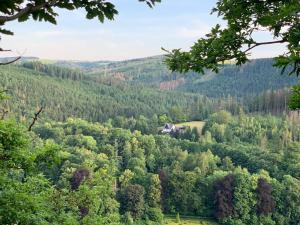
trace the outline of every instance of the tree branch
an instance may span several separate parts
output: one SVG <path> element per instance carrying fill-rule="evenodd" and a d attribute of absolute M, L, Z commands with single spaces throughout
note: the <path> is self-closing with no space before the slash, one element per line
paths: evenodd
<path fill-rule="evenodd" d="M 0 66 L 4 65 L 8 65 L 13 63 L 21 59 L 21 56 L 20 56 L 15 59 L 11 61 L 7 62 L 0 63 Z"/>
<path fill-rule="evenodd" d="M 7 50 L 0 48 L 0 52 L 11 52 L 11 50 Z"/>
<path fill-rule="evenodd" d="M 267 45 L 276 44 L 288 42 L 284 39 L 276 41 L 263 42 L 257 43 L 250 47 L 246 50 L 243 52 L 246 53 L 256 47 L 263 45 Z"/>
<path fill-rule="evenodd" d="M 1 109 L 2 113 L 1 118 L 0 120 L 4 120 L 5 116 L 7 115 L 9 111 L 5 109 Z"/>
<path fill-rule="evenodd" d="M 24 15 L 28 13 L 34 12 L 43 8 L 44 7 L 49 6 L 53 6 L 59 1 L 57 0 L 51 0 L 53 1 L 43 3 L 35 6 L 30 4 L 27 4 L 27 6 L 19 11 L 19 12 L 13 15 L 9 16 L 0 16 L 0 23 L 4 23 L 3 24 L 6 22 L 15 20 Z"/>
<path fill-rule="evenodd" d="M 38 110 L 39 111 L 35 113 L 33 120 L 28 129 L 28 131 L 32 131 L 31 130 L 38 118 L 40 114 L 43 110 L 43 107 L 39 107 L 41 108 Z"/>

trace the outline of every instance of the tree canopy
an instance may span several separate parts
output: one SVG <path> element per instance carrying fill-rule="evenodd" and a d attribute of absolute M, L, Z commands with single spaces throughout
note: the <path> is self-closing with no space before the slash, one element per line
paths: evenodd
<path fill-rule="evenodd" d="M 276 58 L 275 66 L 288 70 L 290 74 L 300 74 L 300 0 L 275 0 L 261 1 L 239 0 L 218 0 L 216 6 L 211 13 L 216 13 L 228 24 L 224 27 L 218 24 L 213 28 L 209 34 L 195 42 L 189 51 L 183 51 L 179 49 L 168 51 L 167 64 L 172 71 L 186 72 L 191 70 L 192 71 L 203 73 L 205 69 L 209 69 L 215 72 L 218 72 L 220 64 L 233 59 L 237 65 L 243 64 L 248 60 L 251 50 L 259 46 L 277 44 L 283 44 L 287 45 L 287 51 Z M 273 35 L 273 39 L 266 42 L 260 42 L 255 39 L 255 34 L 267 31 Z"/>

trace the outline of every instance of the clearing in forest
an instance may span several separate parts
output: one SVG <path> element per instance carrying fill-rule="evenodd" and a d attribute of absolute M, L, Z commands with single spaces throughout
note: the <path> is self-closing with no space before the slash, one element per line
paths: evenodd
<path fill-rule="evenodd" d="M 178 224 L 185 225 L 217 225 L 217 223 L 207 220 L 203 219 L 199 219 L 191 217 L 185 217 L 180 219 L 180 223 L 176 222 L 176 218 L 174 217 L 169 217 L 169 216 L 165 218 L 165 225 L 180 225 Z"/>
<path fill-rule="evenodd" d="M 205 122 L 203 121 L 193 121 L 189 122 L 186 122 L 175 124 L 176 127 L 183 127 L 181 126 L 190 127 L 192 130 L 195 126 L 198 130 L 200 134 L 201 133 L 203 128 L 205 124 Z"/>

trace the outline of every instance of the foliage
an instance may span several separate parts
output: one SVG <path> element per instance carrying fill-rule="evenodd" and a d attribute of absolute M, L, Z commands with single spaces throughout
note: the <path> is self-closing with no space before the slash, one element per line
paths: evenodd
<path fill-rule="evenodd" d="M 214 187 L 214 191 L 215 199 L 214 201 L 216 205 L 215 217 L 219 219 L 220 220 L 234 215 L 233 200 L 234 179 L 235 179 L 233 175 L 228 175 L 221 180 L 215 183 Z"/>
<path fill-rule="evenodd" d="M 236 97 L 241 98 L 249 96 L 256 96 L 263 93 L 263 92 L 282 89 L 293 85 L 299 83 L 299 79 L 296 77 L 288 76 L 287 72 L 281 73 L 280 69 L 273 67 L 274 59 L 252 59 L 241 67 L 230 64 L 224 65 L 217 74 L 206 70 L 204 76 L 199 76 L 199 74 L 194 72 L 188 72 L 184 74 L 169 71 L 163 61 L 166 57 L 158 56 L 154 57 L 144 58 L 119 62 L 112 62 L 99 65 L 99 62 L 92 62 L 93 67 L 88 66 L 84 68 L 81 64 L 69 65 L 66 62 L 62 63 L 58 62 L 55 64 L 64 67 L 74 68 L 78 67 L 85 72 L 90 79 L 107 83 L 129 83 L 135 85 L 139 84 L 148 87 L 155 87 L 164 90 L 174 90 L 184 92 L 198 93 L 210 97 L 216 97 L 221 98 L 230 95 L 233 101 Z M 174 88 L 166 89 L 162 88 L 162 84 L 166 84 L 176 82 L 181 79 L 184 79 L 184 82 Z"/>
<path fill-rule="evenodd" d="M 293 110 L 300 109 L 300 100 L 299 102 L 300 96 L 300 85 L 297 85 L 292 88 L 292 95 L 289 102 L 289 108 Z"/>
<path fill-rule="evenodd" d="M 122 192 L 120 197 L 120 201 L 122 205 L 121 210 L 121 212 L 126 213 L 124 212 L 129 212 L 132 217 L 136 220 L 136 219 L 141 218 L 144 212 L 144 189 L 142 186 L 138 185 L 128 185 Z"/>
<path fill-rule="evenodd" d="M 266 182 L 266 180 L 262 178 L 261 177 L 258 181 L 257 193 L 258 197 L 258 207 L 257 209 L 259 214 L 262 215 L 267 215 L 275 211 L 275 204 L 274 200 L 272 196 L 272 186 Z"/>
<path fill-rule="evenodd" d="M 176 49 L 170 52 L 166 61 L 172 71 L 186 72 L 192 70 L 197 72 L 204 73 L 204 69 L 210 69 L 216 72 L 219 70 L 219 64 L 229 60 L 234 60 L 237 65 L 244 64 L 248 59 L 249 51 L 258 46 L 280 43 L 287 43 L 288 52 L 277 57 L 275 66 L 285 69 L 289 69 L 290 74 L 294 73 L 298 75 L 300 74 L 299 42 L 300 38 L 299 29 L 299 14 L 300 4 L 298 0 L 284 1 L 247 1 L 231 0 L 229 1 L 219 0 L 212 12 L 216 14 L 228 23 L 224 29 L 219 24 L 212 28 L 211 32 L 203 38 L 201 38 L 192 46 L 190 51 L 186 52 Z M 271 33 L 275 40 L 268 42 L 257 42 L 254 38 L 255 33 L 262 30 L 267 30 Z"/>
<path fill-rule="evenodd" d="M 299 220 L 298 212 L 299 198 L 299 168 L 298 164 L 299 150 L 297 124 L 295 118 L 291 117 L 282 118 L 270 116 L 249 116 L 243 113 L 237 116 L 222 111 L 209 117 L 203 132 L 210 132 L 213 138 L 216 134 L 212 128 L 214 124 L 223 125 L 226 132 L 218 143 L 213 139 L 209 142 L 202 142 L 202 134 L 199 142 L 193 142 L 186 139 L 177 139 L 164 135 L 146 135 L 139 132 L 114 127 L 110 124 L 91 123 L 81 119 L 70 118 L 63 122 L 51 122 L 36 125 L 30 133 L 23 126 L 10 120 L 0 120 L 1 138 L 1 181 L 0 219 L 3 224 L 21 223 L 30 224 L 162 224 L 163 214 L 181 214 L 181 223 L 186 221 L 184 216 L 191 216 L 217 218 L 221 224 L 284 224 L 284 220 L 291 224 L 297 224 Z M 262 146 L 261 138 L 265 140 Z"/>
<path fill-rule="evenodd" d="M 161 224 L 163 222 L 164 216 L 161 209 L 159 208 L 149 208 L 146 213 L 146 214 L 151 221 L 157 222 Z"/>
<path fill-rule="evenodd" d="M 73 190 L 77 190 L 81 184 L 82 182 L 83 184 L 84 180 L 89 178 L 89 171 L 85 169 L 78 169 L 80 170 L 76 170 L 73 175 L 70 181 L 71 185 L 71 189 Z"/>

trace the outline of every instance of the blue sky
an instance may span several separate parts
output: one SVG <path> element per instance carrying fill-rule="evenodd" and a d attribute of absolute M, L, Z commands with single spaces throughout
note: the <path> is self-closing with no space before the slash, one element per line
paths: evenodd
<path fill-rule="evenodd" d="M 9 49 L 13 49 L 15 55 L 35 56 L 46 59 L 89 60 L 121 60 L 163 54 L 161 47 L 169 49 L 176 48 L 188 49 L 197 39 L 209 31 L 211 27 L 218 23 L 225 23 L 214 15 L 209 14 L 217 0 L 164 0 L 153 9 L 151 9 L 144 4 L 140 3 L 136 0 L 112 0 L 119 12 L 119 14 L 114 21 L 107 21 L 103 24 L 95 20 L 89 20 L 85 19 L 84 11 L 69 11 L 59 10 L 58 25 L 54 25 L 40 22 L 33 22 L 19 23 L 15 22 L 6 24 L 6 28 L 13 30 L 16 34 L 13 36 L 4 36 L 1 42 L 1 46 Z M 252 52 L 252 58 L 270 57 L 283 52 L 284 48 L 281 46 L 275 46 L 271 47 L 262 47 Z M 266 34 L 257 34 L 257 40 L 268 40 L 272 37 Z"/>

